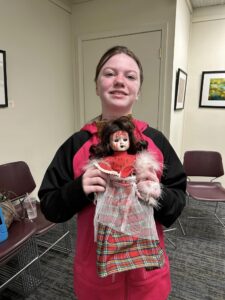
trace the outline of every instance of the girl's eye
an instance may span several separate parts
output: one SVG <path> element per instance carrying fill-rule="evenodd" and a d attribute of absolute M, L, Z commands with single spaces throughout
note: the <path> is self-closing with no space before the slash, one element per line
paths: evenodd
<path fill-rule="evenodd" d="M 135 80 L 137 78 L 133 75 L 127 75 L 127 78 L 131 80 Z"/>
<path fill-rule="evenodd" d="M 109 77 L 114 76 L 114 72 L 110 70 L 108 70 L 104 72 L 104 76 L 107 77 Z"/>
<path fill-rule="evenodd" d="M 113 75 L 113 73 L 106 73 L 105 76 L 108 77 L 114 76 Z"/>
<path fill-rule="evenodd" d="M 119 139 L 115 139 L 114 142 L 119 142 Z"/>
<path fill-rule="evenodd" d="M 124 138 L 123 141 L 125 142 L 129 139 L 126 138 Z"/>

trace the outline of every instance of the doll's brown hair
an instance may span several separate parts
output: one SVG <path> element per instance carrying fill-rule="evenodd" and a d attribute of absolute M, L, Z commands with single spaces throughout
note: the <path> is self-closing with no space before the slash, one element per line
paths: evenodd
<path fill-rule="evenodd" d="M 126 151 L 130 154 L 135 154 L 138 152 L 147 148 L 147 141 L 137 141 L 134 135 L 134 129 L 135 127 L 130 118 L 126 116 L 124 116 L 115 120 L 108 122 L 103 128 L 100 134 L 100 136 L 101 142 L 94 146 L 93 144 L 90 148 L 90 157 L 93 158 L 93 157 L 98 158 L 105 157 L 111 155 L 113 155 L 114 151 L 112 149 L 110 145 L 110 135 L 118 131 L 125 131 L 127 132 L 129 136 L 130 146 L 128 150 Z"/>

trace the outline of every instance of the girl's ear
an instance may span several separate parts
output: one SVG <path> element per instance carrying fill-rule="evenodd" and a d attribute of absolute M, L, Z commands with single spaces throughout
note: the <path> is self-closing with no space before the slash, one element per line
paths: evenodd
<path fill-rule="evenodd" d="M 99 91 L 98 90 L 97 83 L 96 85 L 96 95 L 99 96 Z"/>
<path fill-rule="evenodd" d="M 141 93 L 141 88 L 140 88 L 137 94 L 136 101 L 138 101 Z"/>

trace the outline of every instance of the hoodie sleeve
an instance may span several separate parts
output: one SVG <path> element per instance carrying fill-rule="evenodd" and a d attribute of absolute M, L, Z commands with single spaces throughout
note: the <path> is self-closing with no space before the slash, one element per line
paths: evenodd
<path fill-rule="evenodd" d="M 38 194 L 40 201 L 40 206 L 43 213 L 48 220 L 55 223 L 67 221 L 74 215 L 92 202 L 90 198 L 85 195 L 82 186 L 82 175 L 74 180 L 72 164 L 74 155 L 84 143 L 87 140 L 88 136 L 79 132 L 70 138 L 58 149 L 43 178 Z"/>
<path fill-rule="evenodd" d="M 170 143 L 162 133 L 152 128 L 148 128 L 146 132 L 149 137 L 149 134 L 156 145 L 162 153 L 164 158 L 164 166 L 163 173 L 161 178 L 162 190 L 162 195 L 159 199 L 159 208 L 155 210 L 155 218 L 162 224 L 167 227 L 171 226 L 180 215 L 185 205 L 186 199 L 186 183 L 187 179 L 182 165 L 178 157 Z"/>

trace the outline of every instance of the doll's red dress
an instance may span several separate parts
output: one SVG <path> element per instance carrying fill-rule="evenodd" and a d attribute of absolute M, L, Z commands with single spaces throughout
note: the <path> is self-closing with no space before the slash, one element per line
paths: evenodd
<path fill-rule="evenodd" d="M 122 151 L 97 161 L 93 164 L 102 171 L 109 174 L 106 190 L 102 193 L 98 193 L 96 209 L 94 221 L 95 227 L 95 238 L 97 242 L 97 269 L 100 277 L 104 277 L 114 273 L 144 267 L 151 269 L 159 268 L 163 266 L 164 262 L 163 252 L 159 245 L 158 237 L 154 220 L 153 207 L 148 205 L 138 199 L 137 194 L 136 179 L 135 174 L 134 163 L 136 159 L 136 155 L 132 155 Z"/>

